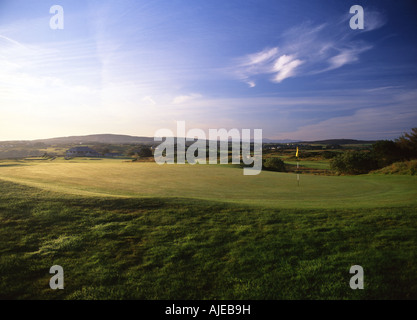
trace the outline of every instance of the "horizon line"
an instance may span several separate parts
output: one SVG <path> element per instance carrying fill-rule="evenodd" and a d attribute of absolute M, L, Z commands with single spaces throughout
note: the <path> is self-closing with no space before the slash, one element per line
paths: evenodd
<path fill-rule="evenodd" d="M 58 136 L 47 138 L 25 139 L 0 140 L 0 142 L 31 142 L 43 140 L 47 140 L 69 138 L 78 138 L 94 136 L 103 136 L 107 135 L 112 136 L 120 136 L 136 138 L 141 138 L 154 139 L 156 136 L 134 135 L 125 134 L 109 133 L 95 133 L 97 134 L 74 135 L 62 136 Z M 370 141 L 391 140 L 395 139 L 385 139 L 381 138 L 377 139 L 364 139 L 342 138 L 330 138 L 310 140 L 306 140 L 300 139 L 296 140 L 289 138 L 280 139 L 276 138 L 270 138 L 266 137 L 261 139 L 262 141 L 267 140 L 272 141 L 269 143 L 280 143 L 274 141 L 287 141 L 281 143 L 308 142 L 312 142 L 332 140 L 343 140 L 366 141 Z M 174 138 L 178 138 L 176 135 Z M 210 140 L 209 138 L 204 140 Z M 183 136 L 179 138 L 184 138 Z"/>

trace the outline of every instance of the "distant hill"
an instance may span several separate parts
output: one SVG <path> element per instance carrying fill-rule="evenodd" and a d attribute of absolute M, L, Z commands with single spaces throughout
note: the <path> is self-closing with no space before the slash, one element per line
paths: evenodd
<path fill-rule="evenodd" d="M 34 143 L 39 142 L 47 144 L 83 144 L 94 143 L 117 144 L 121 144 L 142 143 L 146 144 L 153 143 L 155 139 L 148 137 L 142 137 L 125 135 L 107 134 L 93 134 L 95 135 L 78 136 L 60 137 L 56 138 L 44 139 L 33 140 Z"/>
<path fill-rule="evenodd" d="M 309 141 L 300 141 L 296 143 L 303 144 L 315 144 L 338 145 L 357 144 L 372 144 L 376 142 L 376 141 L 361 140 L 349 139 L 327 139 L 329 140 Z"/>
<path fill-rule="evenodd" d="M 154 138 L 150 137 L 110 134 L 92 134 L 94 135 L 75 136 L 61 137 L 45 139 L 40 139 L 28 141 L 0 141 L 0 142 L 15 143 L 43 143 L 48 145 L 69 144 L 95 144 L 99 143 L 108 144 L 154 144 Z M 286 139 L 285 140 L 269 139 L 265 138 L 262 143 L 280 143 L 303 144 L 315 144 L 336 145 L 357 144 L 370 144 L 375 143 L 375 141 L 371 141 L 348 139 L 332 139 L 316 141 L 301 141 Z"/>
<path fill-rule="evenodd" d="M 297 140 L 283 139 L 272 139 L 264 138 L 263 141 L 263 143 L 292 143 L 297 142 Z"/>

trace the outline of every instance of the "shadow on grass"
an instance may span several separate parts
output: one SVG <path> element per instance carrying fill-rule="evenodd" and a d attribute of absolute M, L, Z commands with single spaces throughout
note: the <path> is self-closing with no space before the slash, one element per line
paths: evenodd
<path fill-rule="evenodd" d="M 0 167 L 13 167 L 22 166 L 26 166 L 26 164 L 0 164 Z"/>
<path fill-rule="evenodd" d="M 2 277 L 0 284 L 0 299 L 251 299 L 415 299 L 417 290 L 416 253 L 417 249 L 415 209 L 407 208 L 326 210 L 282 209 L 256 208 L 235 204 L 179 198 L 106 198 L 80 197 L 50 192 L 0 180 L 0 220 L 0 273 Z M 58 292 L 49 291 L 48 282 L 51 276 L 48 271 L 53 264 L 64 266 L 66 289 Z M 366 290 L 351 290 L 349 286 L 349 267 L 355 263 L 364 267 Z"/>

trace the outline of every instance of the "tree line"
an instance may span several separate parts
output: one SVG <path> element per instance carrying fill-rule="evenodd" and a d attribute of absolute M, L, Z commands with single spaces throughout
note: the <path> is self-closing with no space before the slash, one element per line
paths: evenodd
<path fill-rule="evenodd" d="M 391 140 L 380 140 L 373 144 L 371 150 L 367 152 L 363 151 L 347 151 L 337 156 L 331 160 L 330 165 L 331 169 L 336 172 L 342 174 L 362 174 L 385 167 L 393 163 L 415 159 L 417 159 L 417 128 L 413 128 L 411 133 L 406 133 L 393 141 Z"/>

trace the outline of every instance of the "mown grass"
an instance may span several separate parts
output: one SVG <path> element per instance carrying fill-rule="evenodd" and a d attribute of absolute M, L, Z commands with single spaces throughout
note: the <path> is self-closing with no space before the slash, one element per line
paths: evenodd
<path fill-rule="evenodd" d="M 98 161 L 78 159 L 67 162 L 63 160 L 49 162 L 41 161 L 0 162 L 0 178 L 12 182 L 20 183 L 52 191 L 83 196 L 106 197 L 145 197 L 174 198 L 183 197 L 211 201 L 225 201 L 238 204 L 255 205 L 261 209 L 266 207 L 295 209 L 300 208 L 318 208 L 327 209 L 391 207 L 417 206 L 417 176 L 407 176 L 363 175 L 359 176 L 324 176 L 301 174 L 299 186 L 295 174 L 264 171 L 254 176 L 244 176 L 242 170 L 224 165 L 158 165 L 154 163 L 137 163 L 105 159 Z"/>
<path fill-rule="evenodd" d="M 417 299 L 417 226 L 416 211 L 414 206 L 357 209 L 323 209 L 271 208 L 187 198 L 134 197 L 130 198 L 99 197 L 63 194 L 0 180 L 0 298 L 17 299 Z M 359 264 L 365 269 L 365 290 L 353 290 L 349 288 L 350 266 Z M 49 268 L 56 263 L 64 268 L 65 290 L 51 290 L 49 286 Z"/>
<path fill-rule="evenodd" d="M 330 170 L 330 162 L 325 160 L 320 161 L 302 160 L 303 161 L 298 161 L 299 167 L 302 167 L 316 169 L 323 169 Z M 297 163 L 297 161 L 286 161 L 284 162 L 292 165 L 296 165 Z"/>

